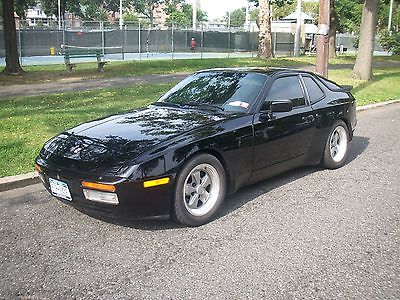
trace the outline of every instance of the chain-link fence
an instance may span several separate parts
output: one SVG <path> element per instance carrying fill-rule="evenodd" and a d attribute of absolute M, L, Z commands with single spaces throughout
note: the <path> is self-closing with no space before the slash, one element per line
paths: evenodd
<path fill-rule="evenodd" d="M 36 23 L 34 26 L 25 20 L 16 21 L 17 32 L 18 50 L 20 57 L 56 56 L 61 54 L 63 46 L 76 47 L 88 47 L 102 49 L 103 54 L 109 59 L 122 60 L 161 58 L 192 58 L 215 57 L 215 54 L 221 54 L 217 57 L 228 57 L 238 54 L 249 56 L 255 56 L 258 48 L 258 32 L 254 30 L 247 31 L 242 28 L 231 27 L 227 28 L 211 28 L 201 25 L 195 30 L 173 26 L 165 27 L 159 27 L 137 22 L 127 22 L 120 28 L 118 23 L 95 21 L 84 22 L 80 21 L 73 22 L 69 21 L 59 26 L 56 21 L 40 24 Z M 272 33 L 272 47 L 276 56 L 288 56 L 293 55 L 294 35 L 290 33 Z M 350 51 L 356 51 L 357 38 L 350 34 L 337 34 L 337 44 L 343 49 Z M 2 25 L 0 22 L 0 64 L 4 59 L 5 54 L 4 45 L 4 34 Z M 46 58 L 37 58 L 35 62 L 60 62 L 60 60 L 46 60 Z M 383 51 L 377 44 L 374 50 Z"/>
<path fill-rule="evenodd" d="M 100 48 L 110 59 L 142 59 L 155 57 L 188 58 L 194 57 L 201 58 L 207 53 L 219 53 L 227 57 L 235 53 L 245 53 L 249 56 L 253 56 L 257 53 L 258 41 L 258 31 L 245 31 L 241 28 L 218 28 L 212 29 L 201 26 L 196 30 L 171 26 L 162 28 L 141 23 L 126 23 L 121 29 L 117 23 L 113 24 L 106 22 L 80 22 L 76 25 L 62 24 L 59 29 L 57 22 L 44 25 L 30 26 L 28 21 L 19 20 L 17 24 L 17 33 L 18 49 L 20 57 L 60 55 L 63 46 Z M 276 55 L 292 55 L 294 36 L 289 33 L 275 33 L 273 37 L 273 48 Z M 0 23 L 0 57 L 5 57 L 4 44 L 4 33 Z"/>

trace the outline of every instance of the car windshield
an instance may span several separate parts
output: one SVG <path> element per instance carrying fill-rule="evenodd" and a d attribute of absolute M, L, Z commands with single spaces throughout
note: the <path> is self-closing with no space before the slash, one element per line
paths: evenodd
<path fill-rule="evenodd" d="M 184 107 L 189 107 L 194 106 L 207 109 L 217 109 L 226 111 L 245 112 L 250 108 L 260 91 L 268 77 L 262 74 L 255 73 L 220 71 L 208 71 L 191 75 L 179 83 L 158 100 L 155 105 L 166 105 Z"/>

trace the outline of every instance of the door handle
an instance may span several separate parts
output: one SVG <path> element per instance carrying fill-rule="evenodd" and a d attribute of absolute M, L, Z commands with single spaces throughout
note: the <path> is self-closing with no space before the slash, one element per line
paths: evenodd
<path fill-rule="evenodd" d="M 305 123 L 310 123 L 314 122 L 315 118 L 314 119 L 314 115 L 307 115 L 309 116 L 304 116 L 302 117 L 302 121 L 307 122 Z"/>

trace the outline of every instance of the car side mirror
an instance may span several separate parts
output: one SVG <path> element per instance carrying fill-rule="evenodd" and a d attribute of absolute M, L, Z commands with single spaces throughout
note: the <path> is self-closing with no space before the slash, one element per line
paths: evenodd
<path fill-rule="evenodd" d="M 293 109 L 293 105 L 292 101 L 288 100 L 279 100 L 277 101 L 273 101 L 271 104 L 271 112 L 289 112 Z"/>

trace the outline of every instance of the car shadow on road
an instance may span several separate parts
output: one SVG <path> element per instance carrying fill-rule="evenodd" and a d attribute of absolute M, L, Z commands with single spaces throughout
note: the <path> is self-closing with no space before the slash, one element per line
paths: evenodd
<path fill-rule="evenodd" d="M 318 172 L 324 170 L 321 166 L 313 166 L 311 167 L 307 167 L 299 168 L 249 186 L 241 189 L 227 198 L 220 213 L 217 215 L 216 220 L 230 214 L 244 205 L 254 200 L 258 197 L 275 189 L 302 178 L 315 172 Z M 98 219 L 120 226 L 129 227 L 142 230 L 147 230 L 151 231 L 177 229 L 185 227 L 172 221 L 134 221 L 118 220 L 101 217 L 91 216 Z M 346 164 L 349 165 L 363 153 L 369 144 L 369 138 L 360 136 L 354 136 L 349 149 L 349 156 Z"/>
<path fill-rule="evenodd" d="M 308 167 L 304 167 L 292 170 L 269 179 L 244 188 L 229 197 L 219 215 L 218 218 L 228 215 L 249 202 L 253 201 L 254 199 L 275 189 L 305 177 L 313 173 L 325 170 L 322 166 L 310 166 Z M 365 151 L 369 144 L 369 138 L 357 136 L 354 136 L 349 149 L 349 156 L 347 160 L 346 165 L 350 164 Z"/>

